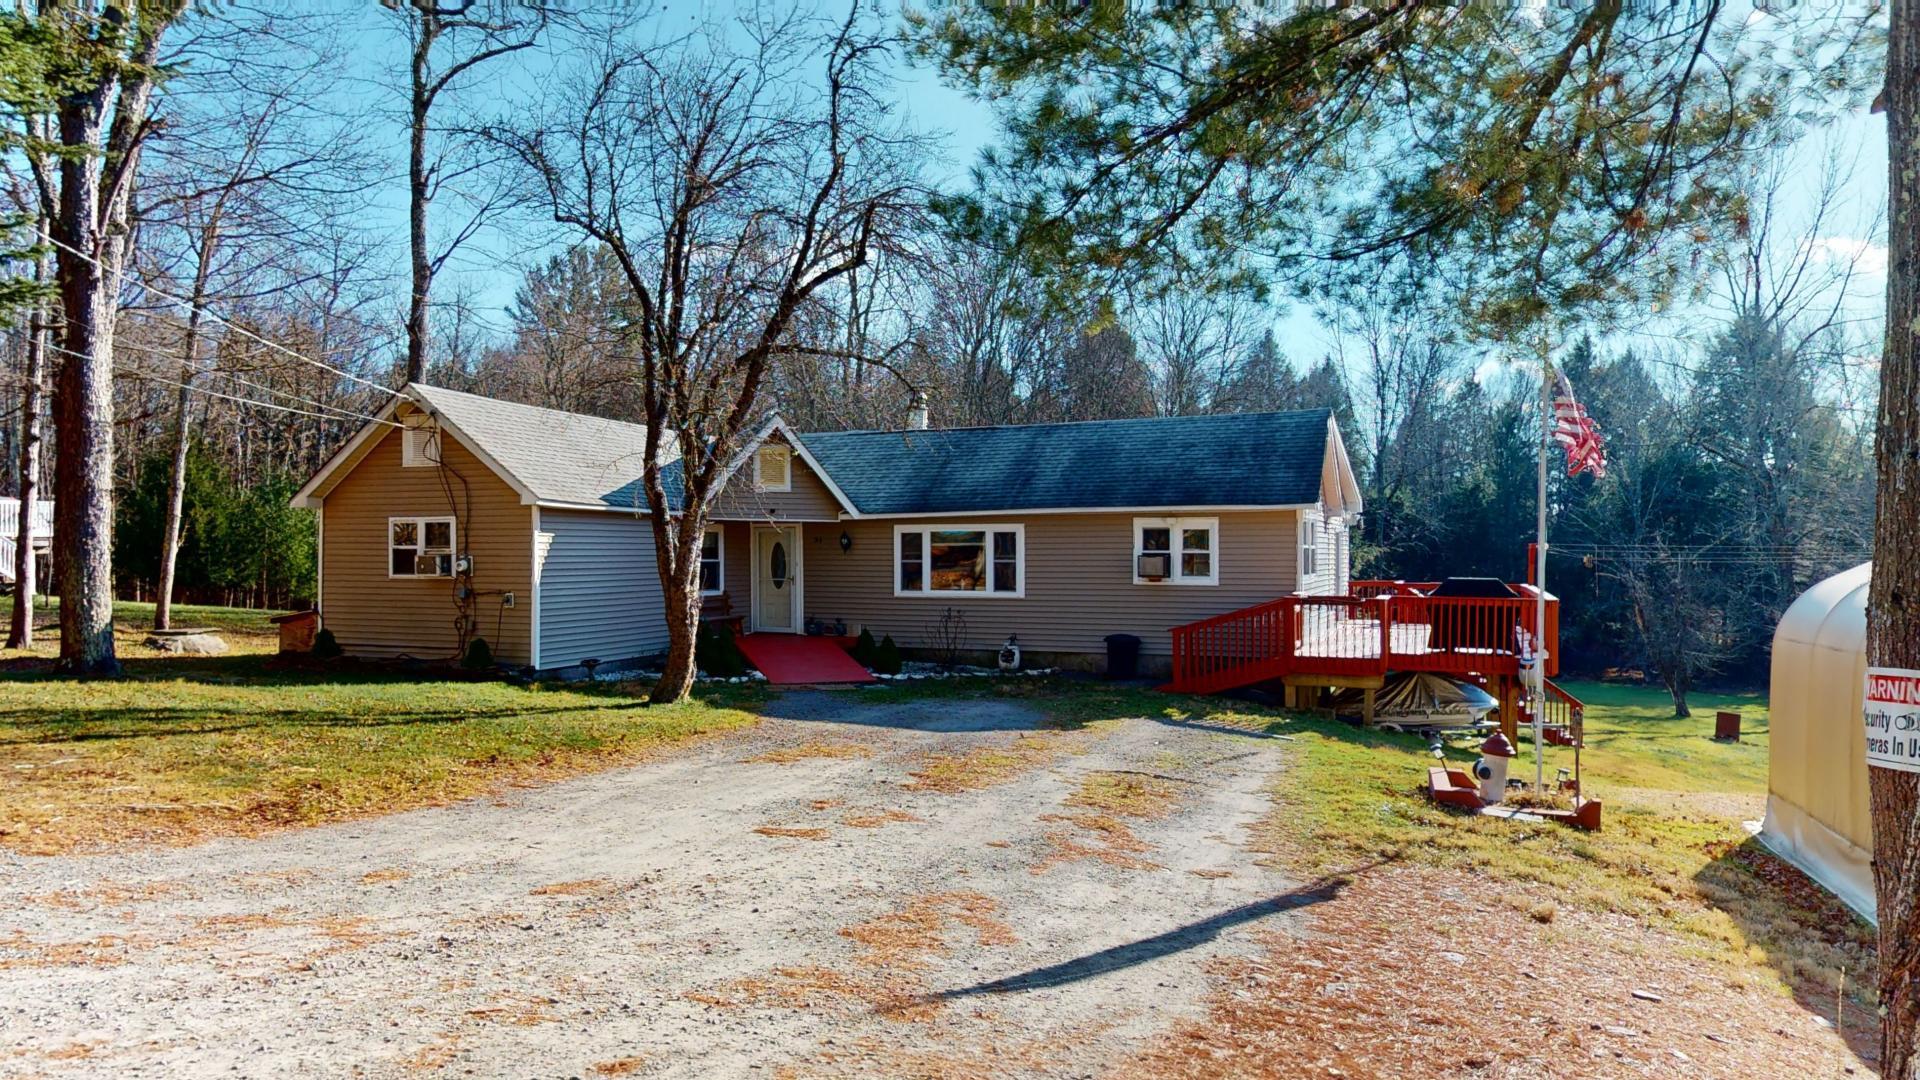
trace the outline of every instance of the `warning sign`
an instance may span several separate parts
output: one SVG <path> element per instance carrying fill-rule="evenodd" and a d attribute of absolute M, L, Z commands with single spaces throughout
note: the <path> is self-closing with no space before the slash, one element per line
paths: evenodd
<path fill-rule="evenodd" d="M 1920 670 L 1897 668 L 1869 668 L 1866 678 L 1864 713 L 1867 763 L 1872 766 L 1905 771 L 1920 772 Z"/>

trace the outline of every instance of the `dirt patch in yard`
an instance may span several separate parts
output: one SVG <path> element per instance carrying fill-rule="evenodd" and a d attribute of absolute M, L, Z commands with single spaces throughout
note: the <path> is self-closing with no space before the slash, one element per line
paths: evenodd
<path fill-rule="evenodd" d="M 1183 1023 L 1117 1074 L 1121 1077 L 1315 1076 L 1574 1076 L 1603 1078 L 1678 1075 L 1726 1077 L 1841 1075 L 1864 1065 L 1828 1021 L 1788 1007 L 1766 982 L 1694 953 L 1673 935 L 1617 916 L 1563 909 L 1548 923 L 1514 912 L 1515 902 L 1551 902 L 1545 889 L 1491 896 L 1484 880 L 1462 871 L 1388 867 L 1360 874 L 1338 895 L 1312 908 L 1305 935 L 1265 933 L 1262 955 L 1216 959 L 1207 1016 Z M 1858 1009 L 1843 1021 L 1856 1046 L 1873 1018 Z"/>

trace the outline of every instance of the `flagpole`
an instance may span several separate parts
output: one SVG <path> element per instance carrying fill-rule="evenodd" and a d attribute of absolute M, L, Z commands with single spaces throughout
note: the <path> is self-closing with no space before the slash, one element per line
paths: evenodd
<path fill-rule="evenodd" d="M 1536 613 L 1533 651 L 1537 672 L 1536 685 L 1530 689 L 1533 696 L 1532 734 L 1536 769 L 1535 797 L 1544 796 L 1544 734 L 1546 639 L 1546 573 L 1548 548 L 1547 477 L 1548 450 L 1554 426 L 1550 342 L 1543 327 L 1540 346 L 1541 374 L 1541 429 L 1537 457 L 1537 536 L 1535 554 Z"/>

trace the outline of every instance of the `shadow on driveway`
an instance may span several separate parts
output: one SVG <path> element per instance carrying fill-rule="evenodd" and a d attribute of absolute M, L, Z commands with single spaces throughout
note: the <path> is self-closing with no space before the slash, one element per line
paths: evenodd
<path fill-rule="evenodd" d="M 1152 961 L 1211 942 L 1227 929 L 1277 914 L 1336 899 L 1354 877 L 1392 861 L 1384 858 L 1349 871 L 1327 875 L 1312 883 L 1275 896 L 1236 907 L 1157 935 L 1069 960 L 995 980 L 929 995 L 932 1000 L 946 1000 L 1063 986 Z"/>

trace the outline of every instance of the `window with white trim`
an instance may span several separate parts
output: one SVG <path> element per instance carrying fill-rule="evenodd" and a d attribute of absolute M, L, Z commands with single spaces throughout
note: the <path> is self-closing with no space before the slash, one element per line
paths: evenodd
<path fill-rule="evenodd" d="M 895 527 L 895 596 L 973 595 L 995 597 L 1019 597 L 1024 595 L 1024 528 L 1020 525 L 962 524 Z"/>
<path fill-rule="evenodd" d="M 1320 574 L 1318 534 L 1325 527 L 1324 522 L 1310 522 L 1303 520 L 1301 526 L 1301 541 L 1299 553 L 1299 575 L 1303 579 Z"/>
<path fill-rule="evenodd" d="M 427 467 L 439 464 L 441 459 L 441 440 L 439 428 L 422 421 L 410 421 L 402 430 L 402 467 Z"/>
<path fill-rule="evenodd" d="M 785 445 L 766 444 L 757 449 L 754 456 L 754 481 L 756 490 L 768 492 L 785 492 L 791 490 L 791 449 Z"/>
<path fill-rule="evenodd" d="M 455 544 L 455 520 L 451 517 L 391 517 L 389 521 L 389 577 L 449 577 L 453 575 Z"/>
<path fill-rule="evenodd" d="M 1134 545 L 1133 584 L 1218 585 L 1218 519 L 1192 517 L 1134 518 Z"/>
<path fill-rule="evenodd" d="M 724 591 L 724 536 L 722 526 L 709 526 L 703 535 L 700 553 L 699 584 L 702 595 L 716 595 Z"/>

